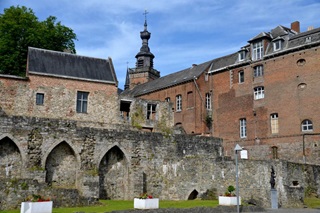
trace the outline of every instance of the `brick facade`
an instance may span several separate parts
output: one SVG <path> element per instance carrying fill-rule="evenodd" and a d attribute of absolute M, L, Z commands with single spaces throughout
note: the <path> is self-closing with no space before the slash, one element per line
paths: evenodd
<path fill-rule="evenodd" d="M 199 78 L 195 78 L 194 80 L 168 88 L 164 90 L 159 91 L 140 96 L 140 98 L 150 100 L 154 100 L 165 101 L 168 97 L 173 106 L 172 110 L 174 114 L 174 125 L 182 125 L 187 134 L 191 134 L 208 133 L 210 128 L 206 125 L 206 117 L 211 115 L 211 110 L 206 110 L 205 105 L 205 101 L 206 93 L 212 93 L 210 89 L 210 85 L 205 79 L 205 74 L 202 74 Z M 181 94 L 181 110 L 177 110 L 177 96 Z"/>
<path fill-rule="evenodd" d="M 139 88 L 135 88 L 133 94 L 137 97 L 149 100 L 158 100 L 162 101 L 169 97 L 174 107 L 174 124 L 182 127 L 187 134 L 193 134 L 210 135 L 224 139 L 225 154 L 232 156 L 234 147 L 237 143 L 249 150 L 249 156 L 253 159 L 266 159 L 279 158 L 298 162 L 319 164 L 319 154 L 318 147 L 320 131 L 319 124 L 320 115 L 318 111 L 320 98 L 319 94 L 320 86 L 318 79 L 320 79 L 319 65 L 320 61 L 319 47 L 320 37 L 320 28 L 300 33 L 299 22 L 294 22 L 291 29 L 281 26 L 276 27 L 267 33 L 263 32 L 250 40 L 248 44 L 235 53 L 212 60 L 209 66 L 204 66 L 207 62 L 199 65 L 203 67 L 201 73 L 193 79 L 184 80 L 191 76 L 188 69 L 162 77 L 154 82 L 146 83 Z M 212 110 L 206 110 L 205 105 L 205 93 L 211 94 Z M 178 112 L 176 98 L 180 94 L 182 98 L 182 109 Z M 240 121 L 246 123 L 242 130 L 244 135 L 240 136 Z M 312 121 L 312 128 L 302 132 L 303 125 L 309 129 Z M 208 125 L 208 121 L 212 118 L 212 126 Z M 180 83 L 174 84 L 177 78 Z M 260 49 L 256 45 L 261 43 Z M 240 60 L 240 53 L 244 56 Z M 288 146 L 292 147 L 292 149 L 285 148 Z M 152 85 L 158 85 L 153 89 Z M 193 65 L 190 69 L 195 69 Z"/>
<path fill-rule="evenodd" d="M 253 154 L 259 159 L 271 158 L 271 147 L 278 147 L 279 158 L 292 159 L 302 162 L 306 153 L 304 149 L 300 147 L 303 143 L 302 139 L 304 134 L 320 134 L 320 130 L 318 122 L 320 115 L 317 111 L 319 107 L 319 95 L 320 85 L 317 79 L 320 79 L 319 64 L 320 55 L 317 47 L 306 50 L 302 50 L 270 59 L 257 62 L 228 71 L 216 73 L 210 76 L 214 83 L 214 100 L 213 102 L 215 111 L 214 116 L 214 127 L 213 135 L 218 136 L 224 139 L 226 151 L 231 154 L 235 143 L 240 143 L 245 147 L 249 146 L 250 148 L 254 145 L 264 145 L 267 151 L 265 154 Z M 270 115 L 277 112 L 279 125 L 279 132 L 274 134 L 271 131 L 271 120 Z M 241 140 L 239 130 L 239 120 L 246 117 L 247 125 L 247 136 Z M 283 152 L 283 143 L 299 147 L 295 153 L 291 152 L 292 156 L 286 156 Z M 264 86 L 264 98 L 258 100 L 254 100 L 254 88 L 257 86 Z M 313 121 L 313 131 L 301 131 L 301 122 L 306 119 Z M 253 72 L 255 65 L 264 65 L 264 76 L 257 78 L 253 77 Z M 318 152 L 317 148 L 318 138 L 309 144 L 314 155 Z M 239 83 L 237 77 L 240 70 L 244 71 L 245 79 L 243 83 Z M 307 61 L 302 65 L 298 63 L 300 59 Z M 230 88 L 230 75 L 234 76 L 233 80 Z M 312 163 L 317 163 L 318 158 L 312 160 Z M 313 149 L 311 143 L 315 144 Z"/>

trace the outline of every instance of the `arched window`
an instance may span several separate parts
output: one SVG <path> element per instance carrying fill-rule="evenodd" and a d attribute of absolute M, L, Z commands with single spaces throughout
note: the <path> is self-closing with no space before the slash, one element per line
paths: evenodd
<path fill-rule="evenodd" d="M 301 130 L 304 131 L 313 131 L 313 125 L 311 120 L 305 119 L 307 120 L 303 120 L 301 124 Z"/>

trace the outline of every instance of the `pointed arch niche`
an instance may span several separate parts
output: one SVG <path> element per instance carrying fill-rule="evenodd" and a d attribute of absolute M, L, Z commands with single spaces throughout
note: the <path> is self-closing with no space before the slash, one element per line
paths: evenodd
<path fill-rule="evenodd" d="M 199 193 L 198 192 L 195 188 L 190 194 L 188 197 L 188 200 L 195 200 L 197 197 Z"/>
<path fill-rule="evenodd" d="M 124 154 L 118 146 L 114 146 L 106 153 L 99 164 L 99 199 L 125 199 L 128 191 L 128 185 L 129 181 L 128 174 L 128 162 Z"/>
<path fill-rule="evenodd" d="M 4 138 L 0 140 L 0 178 L 7 178 L 14 177 L 16 178 L 21 177 L 22 163 L 22 159 L 20 151 L 16 144 L 8 137 L 4 137 Z"/>
<path fill-rule="evenodd" d="M 63 141 L 56 146 L 50 153 L 47 158 L 45 166 L 46 172 L 46 183 L 55 186 L 61 186 L 71 188 L 75 188 L 76 184 L 76 179 L 77 175 L 78 165 L 74 150 L 70 146 L 67 142 Z"/>

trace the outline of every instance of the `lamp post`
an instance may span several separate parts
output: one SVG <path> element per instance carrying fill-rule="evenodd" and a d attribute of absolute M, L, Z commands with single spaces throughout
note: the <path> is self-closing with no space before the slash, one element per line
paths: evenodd
<path fill-rule="evenodd" d="M 239 213 L 239 190 L 238 175 L 238 152 L 242 150 L 242 148 L 238 145 L 240 144 L 236 144 L 235 149 L 234 147 L 235 154 L 236 170 L 236 191 L 237 207 L 237 213 Z"/>

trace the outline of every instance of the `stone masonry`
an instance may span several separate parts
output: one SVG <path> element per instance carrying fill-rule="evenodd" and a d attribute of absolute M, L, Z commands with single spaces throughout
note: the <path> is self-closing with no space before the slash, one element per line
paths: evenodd
<path fill-rule="evenodd" d="M 223 156 L 222 140 L 217 138 L 185 135 L 168 135 L 157 133 L 134 131 L 119 127 L 110 129 L 82 127 L 77 125 L 77 121 L 59 120 L 44 118 L 32 118 L 16 116 L 8 116 L 1 112 L 0 153 L 1 203 L 2 209 L 16 208 L 25 197 L 31 194 L 40 194 L 51 197 L 55 206 L 72 206 L 95 201 L 99 198 L 110 199 L 132 199 L 142 193 L 147 192 L 161 199 L 168 199 L 185 200 L 200 197 L 208 190 L 216 189 L 218 195 L 224 193 L 229 185 L 235 185 L 235 162 Z M 306 188 L 320 195 L 319 176 L 320 167 L 308 165 L 291 163 L 284 161 L 262 161 L 240 160 L 239 164 L 240 192 L 242 199 L 254 198 L 262 201 L 261 205 L 270 206 L 270 186 L 269 182 L 271 166 L 274 166 L 276 174 L 276 187 L 279 193 L 279 203 L 283 206 L 301 206 Z"/>

